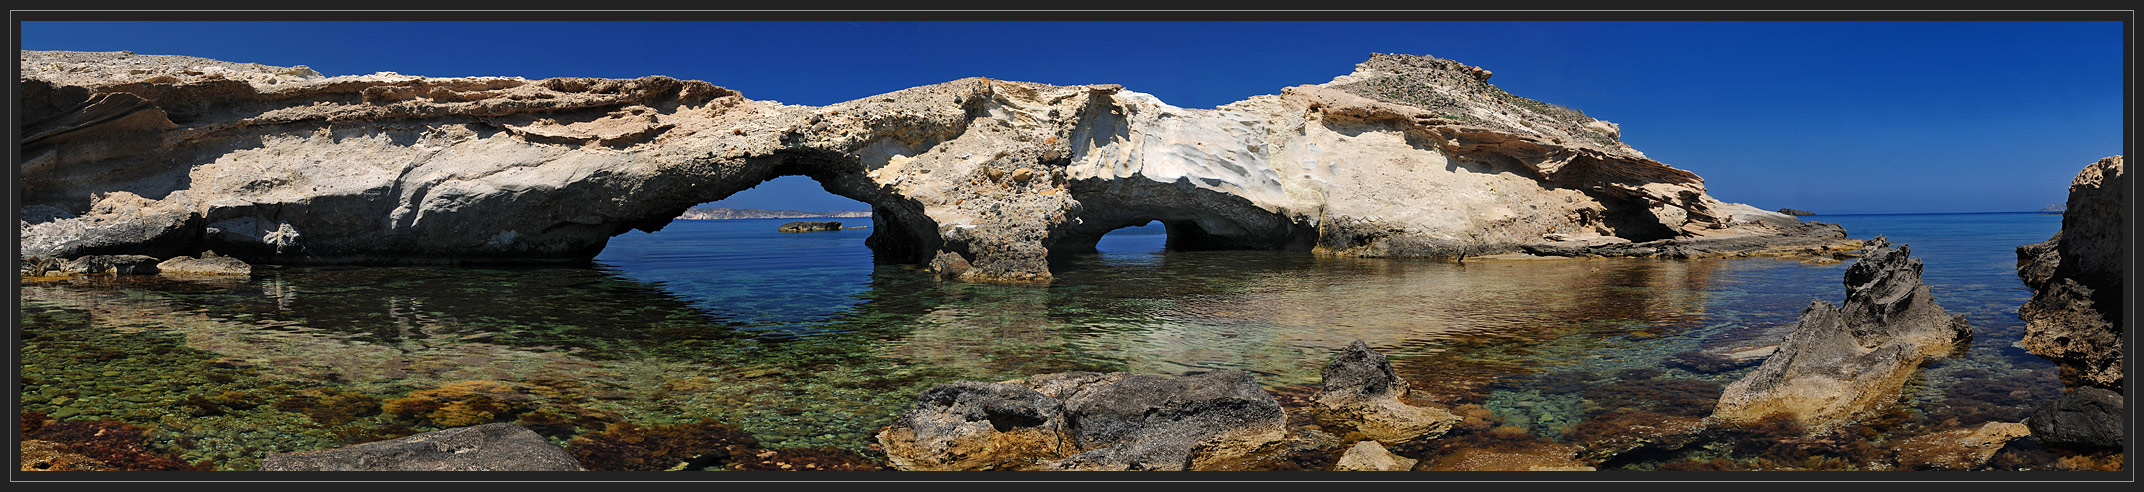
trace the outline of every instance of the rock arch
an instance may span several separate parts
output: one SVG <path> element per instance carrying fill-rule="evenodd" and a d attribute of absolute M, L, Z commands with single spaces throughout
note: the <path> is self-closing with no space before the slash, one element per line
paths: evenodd
<path fill-rule="evenodd" d="M 965 266 L 944 275 L 969 281 L 1047 282 L 1049 255 L 1087 249 L 1109 229 L 1161 219 L 1179 249 L 1256 248 L 1374 257 L 1473 255 L 1512 252 L 1681 256 L 1768 250 L 1817 251 L 1845 239 L 1842 230 L 1708 197 L 1696 175 L 1655 162 L 1617 142 L 1614 125 L 1493 89 L 1482 70 L 1430 57 L 1379 55 L 1329 84 L 1297 87 L 1208 110 L 1179 108 L 1114 85 L 1065 86 L 969 78 L 819 107 L 756 101 L 708 83 L 659 77 L 616 79 L 425 78 L 388 73 L 327 78 L 309 70 L 173 56 L 24 51 L 23 256 L 70 257 L 96 253 L 181 254 L 209 249 L 261 262 L 378 264 L 585 261 L 625 230 L 658 230 L 686 209 L 784 175 L 811 176 L 829 192 L 872 205 L 875 225 L 868 243 L 882 262 Z"/>

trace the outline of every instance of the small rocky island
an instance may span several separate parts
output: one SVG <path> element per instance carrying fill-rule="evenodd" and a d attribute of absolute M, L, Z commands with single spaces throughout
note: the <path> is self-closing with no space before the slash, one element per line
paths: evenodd
<path fill-rule="evenodd" d="M 798 221 L 784 224 L 778 227 L 778 232 L 792 233 L 805 232 L 828 231 L 834 231 L 841 230 L 842 226 L 840 222 L 825 221 L 826 222 L 810 221 Z"/>

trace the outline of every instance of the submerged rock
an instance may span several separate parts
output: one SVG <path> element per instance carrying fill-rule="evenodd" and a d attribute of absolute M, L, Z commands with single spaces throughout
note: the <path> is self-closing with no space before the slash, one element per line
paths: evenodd
<path fill-rule="evenodd" d="M 131 275 L 155 274 L 159 272 L 159 260 L 153 257 L 138 255 L 94 255 L 77 258 L 66 262 L 60 269 L 69 273 Z"/>
<path fill-rule="evenodd" d="M 1596 471 L 1594 467 L 1576 458 L 1579 446 L 1557 443 L 1543 443 L 1515 450 L 1497 450 L 1474 448 L 1461 449 L 1447 455 L 1437 457 L 1426 469 L 1432 471 Z"/>
<path fill-rule="evenodd" d="M 1434 438 L 1450 430 L 1462 418 L 1443 408 L 1414 405 L 1401 400 L 1409 391 L 1406 381 L 1396 376 L 1388 359 L 1382 354 L 1369 349 L 1363 341 L 1357 339 L 1337 354 L 1322 372 L 1322 388 L 1313 398 L 1316 419 L 1323 424 L 1356 429 L 1371 439 L 1385 443 L 1394 444 L 1422 438 Z"/>
<path fill-rule="evenodd" d="M 1399 456 L 1391 453 L 1376 440 L 1358 442 L 1349 448 L 1341 457 L 1335 466 L 1335 471 L 1409 471 L 1419 460 Z"/>
<path fill-rule="evenodd" d="M 1922 261 L 1909 257 L 1909 248 L 1904 244 L 1893 247 L 1879 236 L 1845 274 L 1846 303 L 1837 307 L 1816 299 L 1801 315 L 1779 348 L 1754 371 L 1726 387 L 1711 419 L 1727 423 L 1750 424 L 1772 414 L 1786 414 L 1812 434 L 1874 415 L 1894 403 L 1903 385 L 1925 359 L 1947 355 L 1972 333 L 1963 315 L 1950 315 L 1937 305 L 1921 277 Z"/>
<path fill-rule="evenodd" d="M 829 221 L 825 222 L 807 221 L 798 221 L 784 224 L 778 228 L 778 232 L 804 232 L 827 231 L 835 231 L 841 229 L 841 223 Z"/>
<path fill-rule="evenodd" d="M 2124 426 L 2127 420 L 2121 393 L 2095 387 L 2078 387 L 2050 403 L 2037 408 L 2026 422 L 2032 435 L 2043 443 L 2055 447 L 2119 448 L 2124 445 Z"/>
<path fill-rule="evenodd" d="M 1897 461 L 1900 466 L 1910 469 L 1971 470 L 1983 468 L 1995 454 L 2012 441 L 2030 434 L 2025 425 L 2006 422 L 1990 422 L 1976 429 L 1959 429 L 1910 438 L 1897 446 Z"/>
<path fill-rule="evenodd" d="M 251 276 L 251 265 L 235 258 L 218 255 L 211 251 L 202 253 L 201 257 L 175 257 L 159 263 L 155 267 L 160 274 L 175 275 L 210 276 Z"/>
<path fill-rule="evenodd" d="M 294 453 L 269 453 L 262 461 L 263 471 L 583 471 L 582 467 L 563 449 L 550 443 L 534 431 L 509 423 L 493 423 L 429 432 L 392 440 L 368 443 L 326 450 Z"/>
<path fill-rule="evenodd" d="M 19 471 L 94 471 L 116 469 L 105 462 L 71 451 L 66 445 L 48 441 L 25 439 L 20 442 L 20 462 Z"/>
<path fill-rule="evenodd" d="M 657 231 L 695 204 L 719 200 L 778 175 L 811 175 L 829 192 L 872 205 L 871 247 L 883 263 L 928 264 L 939 250 L 960 254 L 971 264 L 957 279 L 988 282 L 1048 282 L 1050 255 L 1088 251 L 1110 229 L 1161 220 L 1179 249 L 1277 249 L 1363 257 L 1448 257 L 1541 250 L 1568 255 L 1692 256 L 1822 252 L 1846 240 L 1835 228 L 1710 197 L 1701 177 L 1649 158 L 1620 141 L 1620 127 L 1573 110 L 1509 94 L 1487 83 L 1484 69 L 1428 56 L 1373 54 L 1350 74 L 1211 109 L 1182 108 L 1116 85 L 1064 86 L 971 77 L 818 107 L 756 101 L 710 83 L 653 76 L 631 79 L 408 76 L 390 73 L 325 77 L 309 70 L 174 56 L 25 50 L 21 57 L 23 255 L 68 258 L 92 254 L 170 255 L 213 248 L 259 263 L 461 264 L 587 261 L 624 231 Z"/>
<path fill-rule="evenodd" d="M 1196 470 L 1268 449 L 1286 438 L 1286 421 L 1280 405 L 1242 371 L 1220 371 L 1178 376 L 1080 372 L 1041 375 L 998 383 L 963 381 L 939 385 L 923 392 L 916 407 L 876 434 L 894 468 L 907 470 Z"/>
<path fill-rule="evenodd" d="M 2122 391 L 2124 378 L 2123 285 L 2128 209 L 2125 203 L 2129 191 L 2122 156 L 2111 156 L 2091 164 L 2072 180 L 2060 230 L 2046 242 L 2018 247 L 2018 274 L 2035 296 L 2018 310 L 2018 317 L 2027 323 L 2022 345 L 2028 351 L 2057 362 L 2067 386 L 2090 385 Z"/>

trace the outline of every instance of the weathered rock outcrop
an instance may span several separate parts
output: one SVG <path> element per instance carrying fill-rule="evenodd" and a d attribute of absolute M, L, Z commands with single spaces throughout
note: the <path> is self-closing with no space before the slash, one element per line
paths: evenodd
<path fill-rule="evenodd" d="M 1379 54 L 1331 83 L 1295 87 L 1212 109 L 1183 109 L 1114 85 L 1063 86 L 969 78 L 814 108 L 754 100 L 708 83 L 655 76 L 632 79 L 427 78 L 394 74 L 324 77 L 308 69 L 127 53 L 23 51 L 21 55 L 23 253 L 26 257 L 137 254 L 166 257 L 212 249 L 256 263 L 441 263 L 585 261 L 627 229 L 658 230 L 686 209 L 785 175 L 809 175 L 835 194 L 873 205 L 871 246 L 882 263 L 966 264 L 956 279 L 1010 282 L 1048 281 L 1048 255 L 1089 251 L 1108 230 L 1160 220 L 1168 227 L 1172 249 L 1285 249 L 1370 257 L 1455 256 L 1533 251 L 1538 254 L 1679 256 L 1817 252 L 1846 239 L 1838 229 L 1711 198 L 1696 175 L 1661 164 L 1620 143 L 1618 126 L 1487 85 L 1486 70 L 1432 57 Z"/>
<path fill-rule="evenodd" d="M 778 232 L 800 232 L 833 231 L 841 229 L 841 222 L 831 222 L 799 221 L 784 224 L 778 228 Z"/>
<path fill-rule="evenodd" d="M 2046 242 L 2018 247 L 2018 274 L 2035 296 L 2018 310 L 2019 318 L 2026 321 L 2025 350 L 2057 362 L 2067 386 L 2089 385 L 2122 391 L 2124 378 L 2123 287 L 2128 208 L 2125 202 L 2129 191 L 2122 156 L 2110 156 L 2085 167 L 2072 182 L 2063 212 L 2062 229 Z"/>
<path fill-rule="evenodd" d="M 1059 373 L 997 383 L 962 381 L 935 386 L 920 395 L 917 407 L 878 433 L 877 438 L 895 468 L 907 470 L 1199 470 L 1211 464 L 1246 457 L 1282 440 L 1287 432 L 1282 408 L 1247 372 L 1218 371 L 1176 377 L 1122 373 Z"/>
<path fill-rule="evenodd" d="M 2123 397 L 2120 393 L 2102 388 L 2086 386 L 2072 389 L 2054 401 L 2037 408 L 2025 422 L 2032 435 L 2044 443 L 2057 447 L 2116 448 L 2124 447 L 2124 428 L 2128 416 L 2124 411 Z"/>
<path fill-rule="evenodd" d="M 1812 212 L 1798 209 L 1788 208 L 1777 209 L 1778 213 L 1795 216 L 1808 216 L 1815 214 Z"/>
<path fill-rule="evenodd" d="M 1909 257 L 1909 248 L 1903 244 L 1893 247 L 1880 236 L 1844 274 L 1847 297 L 1843 306 L 1836 307 L 1822 300 L 1811 301 L 1779 348 L 1751 373 L 1725 387 L 1711 420 L 1732 423 L 1751 423 L 1772 414 L 1786 414 L 1811 433 L 1825 431 L 1881 412 L 1896 400 L 1903 385 L 1925 359 L 1946 356 L 1972 333 L 1963 316 L 1947 314 L 1935 301 L 1921 277 L 1922 261 Z"/>
<path fill-rule="evenodd" d="M 552 444 L 533 431 L 509 423 L 493 423 L 424 433 L 392 440 L 368 443 L 327 450 L 296 453 L 269 453 L 262 461 L 263 471 L 583 471 L 582 467 L 564 449 Z"/>
<path fill-rule="evenodd" d="M 1356 340 L 1338 354 L 1322 371 L 1322 388 L 1313 398 L 1315 418 L 1322 424 L 1355 429 L 1371 440 L 1395 444 L 1421 438 L 1434 438 L 1450 430 L 1461 418 L 1442 408 L 1415 405 L 1401 400 L 1409 393 L 1407 382 L 1396 376 L 1388 358 L 1370 349 L 1362 340 Z"/>

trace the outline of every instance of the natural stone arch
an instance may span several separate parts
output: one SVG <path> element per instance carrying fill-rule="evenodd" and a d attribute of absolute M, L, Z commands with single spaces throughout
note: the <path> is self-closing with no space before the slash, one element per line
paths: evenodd
<path fill-rule="evenodd" d="M 159 55 L 27 51 L 23 53 L 24 257 L 75 257 L 87 254 L 187 254 L 208 249 L 266 262 L 383 264 L 587 261 L 618 233 L 659 229 L 685 210 L 783 175 L 808 175 L 834 194 L 871 204 L 875 216 L 870 244 L 881 262 L 930 264 L 946 277 L 988 282 L 1049 282 L 1049 256 L 1088 249 L 1106 231 L 1149 219 L 1170 224 L 1172 247 L 1304 250 L 1339 256 L 1404 257 L 1512 253 L 1657 256 L 1836 251 L 1842 230 L 1706 196 L 1701 179 L 1619 144 L 1615 125 L 1494 89 L 1484 70 L 1430 57 L 1379 55 L 1329 84 L 1296 87 L 1212 109 L 1183 109 L 1114 85 L 1065 86 L 968 78 L 814 108 L 754 100 L 705 82 L 656 77 L 613 79 L 426 78 L 391 74 L 326 78 L 308 70 Z"/>

